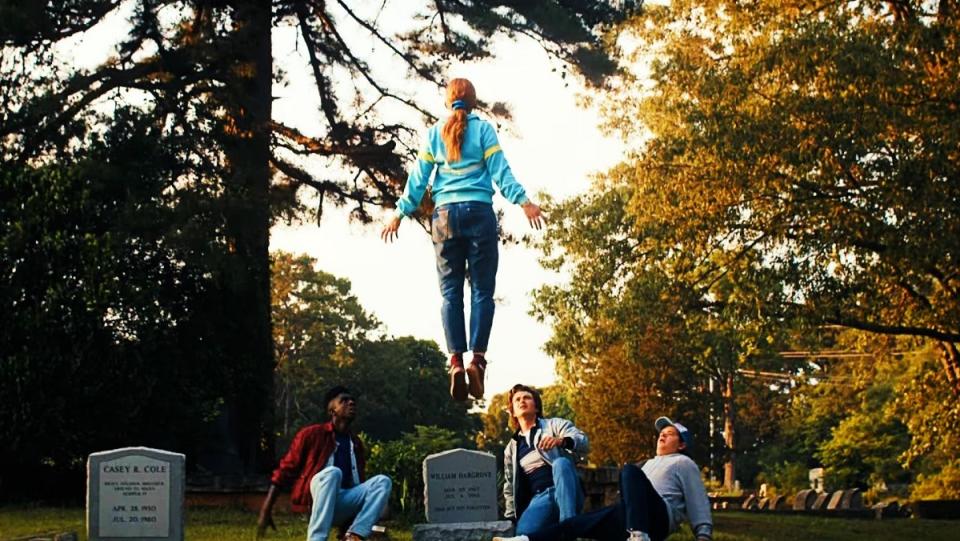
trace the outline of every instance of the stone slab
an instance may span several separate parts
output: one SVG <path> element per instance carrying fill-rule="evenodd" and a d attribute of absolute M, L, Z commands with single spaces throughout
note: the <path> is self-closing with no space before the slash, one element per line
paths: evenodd
<path fill-rule="evenodd" d="M 838 490 L 833 492 L 826 507 L 827 511 L 834 511 L 839 509 L 843 498 L 844 492 L 843 490 Z"/>
<path fill-rule="evenodd" d="M 184 521 L 185 458 L 183 454 L 142 447 L 130 447 L 89 454 L 87 466 L 87 487 L 86 518 L 89 541 L 121 541 L 147 538 L 158 541 L 183 541 Z"/>
<path fill-rule="evenodd" d="M 859 489 L 854 488 L 843 491 L 844 493 L 840 503 L 840 509 L 849 510 L 857 510 L 863 508 L 862 494 Z"/>
<path fill-rule="evenodd" d="M 508 537 L 513 535 L 514 529 L 512 521 L 485 521 L 481 522 L 455 523 L 420 524 L 414 525 L 412 535 L 413 541 L 489 541 L 496 536 Z"/>
<path fill-rule="evenodd" d="M 423 474 L 425 490 L 425 508 L 427 523 L 462 523 L 493 522 L 498 520 L 497 489 L 497 468 L 495 455 L 489 453 L 460 449 L 456 449 L 427 456 L 423 462 Z"/>
<path fill-rule="evenodd" d="M 796 511 L 805 511 L 811 509 L 817 497 L 817 493 L 811 489 L 807 489 L 799 492 L 795 495 L 793 502 L 792 509 Z"/>
<path fill-rule="evenodd" d="M 816 511 L 821 511 L 826 509 L 826 506 L 830 497 L 830 494 L 826 492 L 820 492 L 817 496 L 809 510 Z"/>

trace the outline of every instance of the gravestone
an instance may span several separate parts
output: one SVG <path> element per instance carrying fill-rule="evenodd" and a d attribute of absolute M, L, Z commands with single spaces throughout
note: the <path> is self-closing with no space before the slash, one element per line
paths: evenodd
<path fill-rule="evenodd" d="M 758 510 L 768 510 L 770 501 L 768 498 L 765 497 L 760 499 L 758 507 Z"/>
<path fill-rule="evenodd" d="M 756 510 L 757 506 L 757 499 L 755 495 L 751 494 L 747 498 L 742 505 L 742 509 L 749 510 Z"/>
<path fill-rule="evenodd" d="M 830 493 L 824 492 L 817 493 L 817 497 L 813 504 L 810 508 L 811 511 L 821 511 L 825 510 L 830 497 Z"/>
<path fill-rule="evenodd" d="M 809 510 L 814 511 L 822 511 L 826 509 L 826 506 L 830 497 L 830 494 L 826 492 L 819 492 L 817 496 Z"/>
<path fill-rule="evenodd" d="M 786 506 L 786 499 L 780 495 L 776 495 L 769 499 L 768 510 L 775 511 L 784 509 Z"/>
<path fill-rule="evenodd" d="M 134 538 L 148 538 L 160 541 L 183 541 L 184 516 L 185 455 L 143 447 L 129 447 L 90 454 L 87 465 L 87 532 L 90 541 L 107 541 Z"/>
<path fill-rule="evenodd" d="M 892 501 L 890 502 L 881 502 L 874 505 L 871 508 L 874 512 L 875 519 L 880 519 L 893 518 L 902 516 L 900 506 L 897 501 Z"/>
<path fill-rule="evenodd" d="M 834 511 L 840 509 L 840 505 L 842 501 L 844 492 L 843 490 L 838 490 L 833 492 L 830 498 L 826 508 L 829 511 Z"/>
<path fill-rule="evenodd" d="M 811 509 L 811 508 L 817 497 L 817 492 L 811 489 L 799 491 L 795 496 L 792 507 L 794 511 L 805 511 Z"/>
<path fill-rule="evenodd" d="M 863 508 L 862 498 L 862 494 L 859 489 L 853 488 L 844 491 L 840 504 L 840 509 L 847 510 L 857 510 Z"/>
<path fill-rule="evenodd" d="M 808 471 L 808 478 L 810 483 L 810 487 L 817 492 L 824 492 L 824 468 L 813 468 Z"/>
<path fill-rule="evenodd" d="M 475 541 L 488 540 L 494 536 L 512 536 L 513 526 L 510 521 L 498 521 L 497 492 L 497 469 L 495 456 L 488 453 L 458 449 L 427 456 L 423 463 L 423 471 L 425 490 L 425 507 L 427 524 L 414 525 L 413 537 L 415 541 Z"/>

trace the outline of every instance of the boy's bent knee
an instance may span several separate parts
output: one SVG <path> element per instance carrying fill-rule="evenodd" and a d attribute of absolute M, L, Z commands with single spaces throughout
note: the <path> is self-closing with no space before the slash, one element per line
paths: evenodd
<path fill-rule="evenodd" d="M 342 470 L 335 466 L 328 466 L 316 473 L 311 480 L 311 485 L 329 480 L 330 481 L 340 482 L 342 478 Z"/>

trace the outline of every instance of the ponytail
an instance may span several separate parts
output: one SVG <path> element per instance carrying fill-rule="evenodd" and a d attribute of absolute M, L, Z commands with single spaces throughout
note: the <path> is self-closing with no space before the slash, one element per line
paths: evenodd
<path fill-rule="evenodd" d="M 460 161 L 462 154 L 462 145 L 467 125 L 468 112 L 476 106 L 476 92 L 471 82 L 467 79 L 459 78 L 451 80 L 447 87 L 446 94 L 447 105 L 453 109 L 452 113 L 448 118 L 443 127 L 441 133 L 446 150 L 446 160 L 448 164 Z"/>
<path fill-rule="evenodd" d="M 446 149 L 447 163 L 454 163 L 460 161 L 462 145 L 467 122 L 467 112 L 463 109 L 455 109 L 447 120 L 442 129 L 442 136 Z"/>

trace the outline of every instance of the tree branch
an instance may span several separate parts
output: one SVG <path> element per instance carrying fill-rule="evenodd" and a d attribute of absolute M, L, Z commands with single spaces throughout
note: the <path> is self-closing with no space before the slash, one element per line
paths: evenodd
<path fill-rule="evenodd" d="M 921 327 L 905 326 L 885 325 L 848 318 L 840 316 L 823 318 L 825 323 L 871 332 L 879 334 L 905 336 L 916 336 L 932 338 L 942 341 L 955 343 L 960 342 L 960 334 Z"/>

